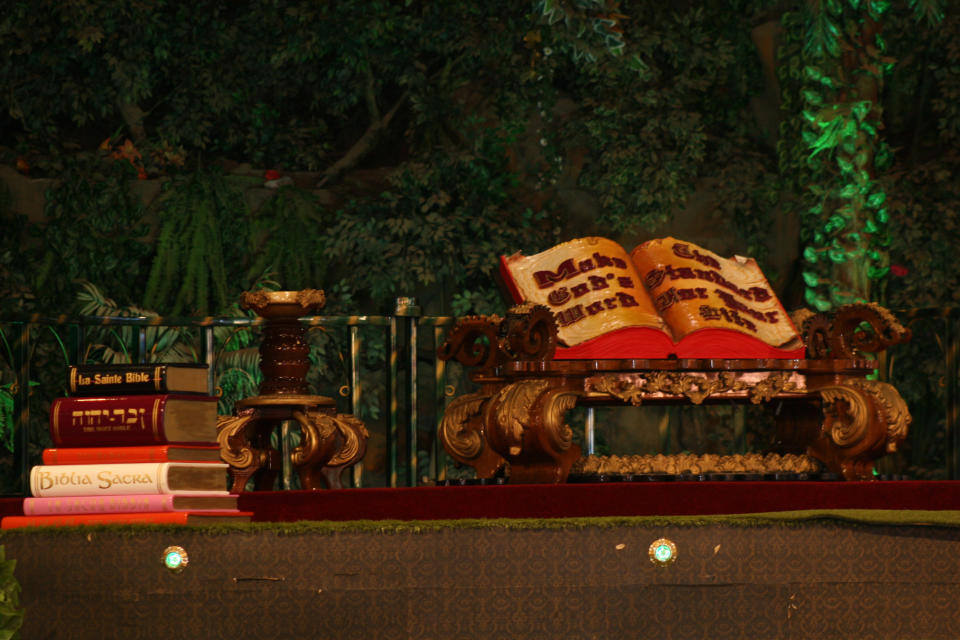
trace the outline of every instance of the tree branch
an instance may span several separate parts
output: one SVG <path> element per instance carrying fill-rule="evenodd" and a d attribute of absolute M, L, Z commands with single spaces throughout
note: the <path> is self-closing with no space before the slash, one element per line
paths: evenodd
<path fill-rule="evenodd" d="M 379 108 L 376 98 L 376 90 L 375 79 L 369 61 L 370 57 L 367 52 L 366 58 L 368 62 L 365 69 L 365 96 L 371 120 L 376 121 L 381 119 Z"/>
<path fill-rule="evenodd" d="M 409 95 L 408 91 L 403 93 L 397 101 L 383 117 L 371 123 L 364 133 L 339 160 L 325 170 L 317 186 L 321 187 L 336 179 L 346 171 L 356 166 L 362 158 L 373 149 L 378 139 L 388 127 L 396 113 L 406 100 Z"/>

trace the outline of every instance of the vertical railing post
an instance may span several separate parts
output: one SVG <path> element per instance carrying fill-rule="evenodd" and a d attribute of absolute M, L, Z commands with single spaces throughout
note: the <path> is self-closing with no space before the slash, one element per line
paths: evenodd
<path fill-rule="evenodd" d="M 435 423 L 432 444 L 432 448 L 430 464 L 430 478 L 438 483 L 446 481 L 446 456 L 438 435 L 440 426 L 447 405 L 446 362 L 436 356 L 442 342 L 443 334 L 443 328 L 438 324 L 434 326 L 433 345 L 435 380 L 434 392 L 435 402 Z"/>
<path fill-rule="evenodd" d="M 211 324 L 201 328 L 201 357 L 203 361 L 207 366 L 207 386 L 209 395 L 217 395 L 216 390 L 215 353 L 214 330 L 214 326 Z"/>
<path fill-rule="evenodd" d="M 399 425 L 399 341 L 398 318 L 396 314 L 390 317 L 388 332 L 388 350 L 387 385 L 389 396 L 389 408 L 386 437 L 386 480 L 389 487 L 394 488 L 398 487 L 398 452 L 397 448 Z"/>
<path fill-rule="evenodd" d="M 30 410 L 30 382 L 31 378 L 30 363 L 30 339 L 31 323 L 22 321 L 14 353 L 16 361 L 14 365 L 17 371 L 17 417 L 14 423 L 17 428 L 14 439 L 15 459 L 15 464 L 19 477 L 18 493 L 28 496 L 29 482 L 29 448 Z"/>
<path fill-rule="evenodd" d="M 362 340 L 359 333 L 360 326 L 351 323 L 349 330 L 350 372 L 350 409 L 349 413 L 359 417 L 362 395 L 360 368 L 360 353 L 362 345 Z M 354 487 L 362 487 L 362 481 L 363 463 L 362 460 L 352 466 L 352 479 Z"/>
<path fill-rule="evenodd" d="M 958 316 L 955 309 L 951 309 L 945 314 L 945 432 L 947 448 L 946 458 L 948 479 L 960 479 L 960 434 L 957 423 L 960 418 L 960 410 L 958 403 L 960 393 L 958 377 L 960 373 L 960 363 L 958 359 L 960 347 L 960 331 L 958 331 Z"/>
<path fill-rule="evenodd" d="M 585 426 L 585 455 L 590 456 L 595 454 L 595 407 L 587 407 L 586 411 Z"/>
<path fill-rule="evenodd" d="M 77 323 L 70 323 L 67 328 L 68 351 L 73 364 L 83 364 L 83 352 L 85 348 L 82 327 Z"/>
<path fill-rule="evenodd" d="M 147 356 L 146 327 L 142 325 L 137 327 L 137 363 L 143 364 L 147 362 Z"/>
<path fill-rule="evenodd" d="M 418 485 L 418 447 L 417 426 L 418 422 L 417 407 L 418 403 L 417 394 L 418 321 L 421 311 L 413 297 L 401 297 L 397 299 L 395 316 L 407 318 L 408 335 L 407 339 L 408 355 L 408 370 L 406 378 L 407 384 L 406 424 L 407 430 L 406 438 L 407 450 L 407 486 L 414 487 Z"/>
<path fill-rule="evenodd" d="M 290 442 L 291 425 L 294 423 L 290 420 L 281 420 L 279 427 L 279 431 L 277 435 L 281 459 L 281 472 L 279 480 L 279 485 L 282 490 L 290 490 L 292 487 L 293 475 L 293 469 L 290 458 L 291 451 Z"/>

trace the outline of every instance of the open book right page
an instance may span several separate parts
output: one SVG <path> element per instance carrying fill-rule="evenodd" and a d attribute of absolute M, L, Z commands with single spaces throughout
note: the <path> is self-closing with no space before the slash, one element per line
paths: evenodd
<path fill-rule="evenodd" d="M 805 350 L 800 335 L 754 259 L 739 257 L 728 259 L 691 243 L 669 237 L 645 242 L 633 250 L 631 257 L 659 313 L 671 328 L 677 345 L 676 353 L 679 358 L 803 358 Z"/>

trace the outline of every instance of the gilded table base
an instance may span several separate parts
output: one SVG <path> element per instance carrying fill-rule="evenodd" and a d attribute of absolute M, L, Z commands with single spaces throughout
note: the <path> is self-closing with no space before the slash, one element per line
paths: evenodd
<path fill-rule="evenodd" d="M 303 489 L 342 488 L 342 471 L 362 460 L 365 451 L 368 433 L 362 421 L 350 415 L 336 414 L 335 404 L 329 397 L 289 394 L 285 395 L 263 395 L 244 399 L 238 402 L 233 416 L 220 416 L 217 427 L 222 459 L 231 466 L 229 470 L 232 480 L 231 493 L 243 492 L 249 480 L 253 477 L 256 490 L 270 490 L 283 466 L 280 452 L 270 445 L 271 435 L 282 422 L 293 421 L 300 428 L 301 442 L 290 453 L 290 463 L 297 472 Z"/>
<path fill-rule="evenodd" d="M 910 332 L 887 310 L 870 302 L 845 305 L 829 316 L 801 309 L 793 319 L 803 338 L 807 359 L 656 359 L 556 360 L 557 321 L 547 307 L 529 304 L 515 306 L 504 316 L 471 316 L 460 319 L 437 354 L 444 360 L 455 360 L 472 369 L 471 377 L 480 390 L 450 402 L 440 424 L 439 438 L 451 458 L 474 468 L 481 479 L 509 470 L 511 482 L 564 482 L 580 453 L 565 422 L 566 411 L 578 404 L 702 404 L 706 402 L 789 403 L 789 410 L 778 412 L 777 439 L 786 447 L 813 457 L 831 471 L 851 480 L 872 480 L 875 460 L 893 451 L 905 439 L 911 419 L 906 405 L 893 385 L 867 378 L 878 366 L 866 356 L 910 339 Z"/>
<path fill-rule="evenodd" d="M 796 370 L 772 371 L 625 371 L 606 373 L 564 371 L 564 375 L 509 377 L 485 383 L 479 392 L 452 401 L 441 422 L 439 437 L 448 454 L 460 463 L 474 467 L 480 479 L 503 473 L 508 463 L 511 482 L 564 482 L 581 453 L 564 418 L 568 410 L 578 404 L 628 405 L 657 404 L 701 405 L 710 400 L 762 404 L 782 400 L 791 403 L 778 419 L 778 440 L 819 461 L 824 467 L 850 480 L 872 480 L 875 460 L 895 450 L 906 435 L 910 419 L 908 408 L 894 387 L 886 383 L 855 377 L 828 377 L 805 374 L 800 366 Z"/>

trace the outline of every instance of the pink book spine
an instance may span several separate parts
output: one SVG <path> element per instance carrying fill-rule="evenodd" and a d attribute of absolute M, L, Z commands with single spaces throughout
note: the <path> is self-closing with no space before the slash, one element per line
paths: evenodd
<path fill-rule="evenodd" d="M 24 515 L 50 515 L 100 513 L 130 513 L 176 511 L 173 494 L 132 494 L 130 495 L 69 496 L 59 497 L 28 497 L 24 499 L 23 509 Z M 209 494 L 222 498 L 224 494 Z M 209 511 L 219 511 L 219 509 L 205 509 Z M 194 494 L 190 497 L 198 497 Z M 227 511 L 232 509 L 222 509 Z"/>

